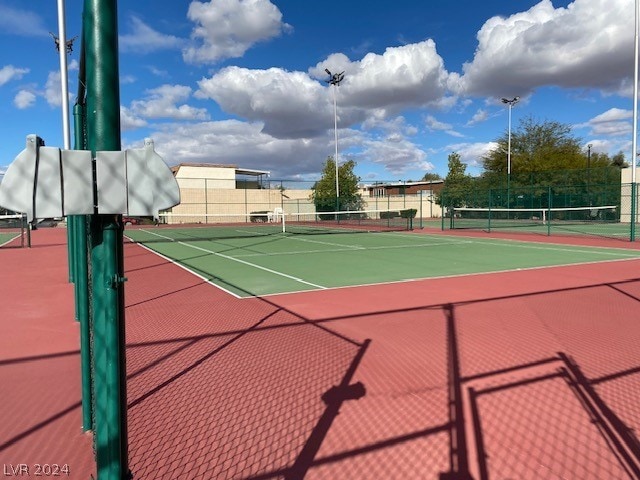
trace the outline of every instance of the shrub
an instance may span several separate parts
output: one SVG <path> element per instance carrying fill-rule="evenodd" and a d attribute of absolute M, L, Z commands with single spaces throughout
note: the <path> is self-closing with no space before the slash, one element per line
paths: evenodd
<path fill-rule="evenodd" d="M 399 215 L 403 218 L 415 218 L 417 213 L 417 209 L 412 209 L 414 208 L 410 209 L 401 210 Z"/>

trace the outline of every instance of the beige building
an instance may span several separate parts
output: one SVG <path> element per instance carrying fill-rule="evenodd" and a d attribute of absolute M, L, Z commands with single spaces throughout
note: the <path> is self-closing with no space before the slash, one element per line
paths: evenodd
<path fill-rule="evenodd" d="M 168 223 L 210 223 L 246 221 L 249 214 L 259 212 L 273 212 L 278 208 L 288 212 L 287 205 L 295 201 L 298 212 L 302 205 L 303 211 L 314 211 L 310 201 L 311 189 L 281 189 L 278 185 L 272 189 L 268 171 L 245 169 L 232 165 L 197 163 L 182 163 L 171 168 L 180 188 L 181 202 L 161 217 Z"/>
<path fill-rule="evenodd" d="M 161 215 L 161 221 L 168 223 L 212 223 L 245 222 L 251 220 L 250 215 L 310 213 L 315 213 L 315 207 L 311 199 L 312 189 L 306 188 L 282 188 L 282 182 L 271 182 L 267 171 L 244 169 L 234 165 L 229 165 L 198 163 L 182 163 L 171 168 L 180 188 L 181 200 L 180 204 Z M 423 218 L 441 217 L 441 207 L 435 203 L 435 196 L 442 187 L 442 181 L 429 182 L 391 183 L 360 186 L 364 210 L 400 210 L 414 208 Z"/>

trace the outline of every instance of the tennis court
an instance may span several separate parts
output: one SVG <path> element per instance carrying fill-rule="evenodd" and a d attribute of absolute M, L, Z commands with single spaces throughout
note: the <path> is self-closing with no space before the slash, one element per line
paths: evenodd
<path fill-rule="evenodd" d="M 519 270 L 640 258 L 640 252 L 624 249 L 546 244 L 523 241 L 391 231 L 368 233 L 325 233 L 301 234 L 255 229 L 242 225 L 234 227 L 235 235 L 229 235 L 228 227 L 204 226 L 129 229 L 126 236 L 190 270 L 223 289 L 239 297 L 261 296 L 294 292 L 417 280 L 422 279 Z"/>
<path fill-rule="evenodd" d="M 127 376 L 129 465 L 136 478 L 319 479 L 516 479 L 571 478 L 585 480 L 640 478 L 640 450 L 636 435 L 640 425 L 640 326 L 638 322 L 640 291 L 638 245 L 628 242 L 629 249 L 594 247 L 596 240 L 570 238 L 571 246 L 538 235 L 539 243 L 493 238 L 482 232 L 393 232 L 299 235 L 284 232 L 238 239 L 239 231 L 221 239 L 205 226 L 184 226 L 130 227 L 125 233 L 146 243 L 125 243 Z M 5 341 L 0 371 L 2 383 L 22 385 L 8 390 L 0 420 L 0 454 L 9 461 L 39 462 L 43 457 L 70 463 L 73 478 L 88 478 L 94 467 L 90 437 L 80 435 L 81 413 L 77 327 L 72 318 L 63 229 L 37 229 L 33 249 L 7 249 L 0 252 L 10 275 L 0 276 L 0 285 L 7 298 L 1 314 Z M 381 278 L 388 283 L 345 289 L 292 285 L 296 293 L 237 298 L 151 251 L 172 248 L 206 278 L 229 276 L 238 268 L 251 268 L 248 278 L 268 272 L 237 261 L 281 267 L 281 272 L 321 283 L 320 271 L 335 269 L 333 282 L 346 275 L 352 282 Z M 420 273 L 426 280 L 394 283 L 390 277 L 407 278 Z M 460 273 L 510 268 L 487 276 Z M 204 273 L 206 261 L 220 262 L 214 273 Z M 226 278 L 226 287 L 235 282 L 250 290 L 249 282 Z M 553 256 L 565 266 L 543 268 Z M 269 274 L 262 282 L 275 284 L 280 275 Z M 597 240 L 600 245 L 616 246 L 622 242 Z M 51 394 L 42 396 L 43 384 Z"/>
<path fill-rule="evenodd" d="M 0 215 L 0 247 L 7 246 L 24 246 L 27 226 L 26 219 L 23 215 Z"/>

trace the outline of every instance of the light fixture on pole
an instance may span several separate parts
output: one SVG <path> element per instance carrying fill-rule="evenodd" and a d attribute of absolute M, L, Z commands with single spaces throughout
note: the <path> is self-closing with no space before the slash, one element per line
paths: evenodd
<path fill-rule="evenodd" d="M 511 99 L 503 98 L 501 100 L 503 103 L 508 105 L 508 148 L 507 171 L 507 208 L 509 208 L 510 200 L 510 187 L 511 165 L 511 111 L 513 106 L 519 101 L 520 97 L 518 96 Z"/>
<path fill-rule="evenodd" d="M 336 193 L 336 202 L 339 202 L 339 189 L 338 166 L 338 148 L 337 125 L 337 88 L 342 80 L 344 79 L 344 71 L 339 73 L 333 74 L 329 70 L 325 68 L 325 72 L 331 77 L 326 82 L 334 86 L 334 130 L 335 152 L 335 171 Z M 340 205 L 335 205 L 338 207 Z"/>

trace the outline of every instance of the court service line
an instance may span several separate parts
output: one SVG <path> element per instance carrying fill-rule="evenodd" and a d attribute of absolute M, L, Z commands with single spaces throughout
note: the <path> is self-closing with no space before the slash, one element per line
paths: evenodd
<path fill-rule="evenodd" d="M 640 258 L 640 253 L 623 253 L 623 251 L 632 252 L 632 250 L 616 249 L 612 248 L 613 251 L 607 251 L 607 247 L 592 247 L 579 245 L 573 246 L 570 248 L 561 248 L 557 246 L 548 247 L 543 244 L 533 244 L 530 242 L 525 242 L 506 240 L 502 243 L 497 243 L 489 241 L 476 242 L 479 244 L 485 244 L 493 246 L 513 246 L 528 249 L 548 251 L 555 251 L 575 253 L 583 253 L 603 255 L 610 255 L 632 258 Z M 552 245 L 559 245 L 557 244 L 549 244 Z"/>
<path fill-rule="evenodd" d="M 299 278 L 249 262 L 229 256 L 207 249 L 190 244 L 179 240 L 177 243 L 184 246 L 205 252 L 210 254 L 246 265 L 276 275 L 320 289 L 327 289 L 327 287 L 309 282 Z M 142 230 L 153 235 L 173 241 L 170 237 L 167 237 L 157 233 L 146 230 Z"/>
<path fill-rule="evenodd" d="M 367 247 L 359 246 L 357 249 L 347 248 L 325 249 L 321 250 L 308 250 L 285 252 L 256 253 L 244 254 L 239 254 L 234 258 L 260 257 L 295 255 L 301 255 L 319 253 L 328 253 L 351 252 L 357 250 L 362 251 L 385 250 L 413 248 L 423 248 L 439 246 L 444 246 L 468 244 L 472 244 L 472 241 L 461 241 L 457 242 L 428 243 L 418 244 L 399 245 L 389 246 L 373 246 Z M 315 242 L 319 244 L 323 242 Z M 332 246 L 336 244 L 328 244 Z"/>

